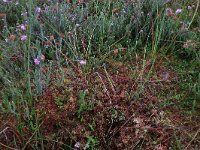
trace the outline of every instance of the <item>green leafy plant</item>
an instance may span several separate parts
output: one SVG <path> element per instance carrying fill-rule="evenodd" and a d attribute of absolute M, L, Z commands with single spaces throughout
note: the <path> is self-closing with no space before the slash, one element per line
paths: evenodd
<path fill-rule="evenodd" d="M 87 148 L 93 150 L 95 149 L 95 145 L 98 143 L 98 139 L 97 141 L 96 137 L 92 136 L 88 136 L 87 138 L 87 142 L 85 146 L 86 150 Z"/>
<path fill-rule="evenodd" d="M 85 89 L 84 91 L 80 91 L 79 98 L 79 108 L 77 114 L 79 119 L 81 117 L 81 113 L 83 113 L 85 111 L 91 110 L 93 106 L 92 103 L 90 103 L 86 101 L 86 97 L 87 93 Z"/>

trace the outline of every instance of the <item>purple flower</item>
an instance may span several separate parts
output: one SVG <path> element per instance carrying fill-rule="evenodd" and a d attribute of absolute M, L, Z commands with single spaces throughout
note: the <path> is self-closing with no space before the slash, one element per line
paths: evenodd
<path fill-rule="evenodd" d="M 34 61 L 35 65 L 39 65 L 40 64 L 40 60 L 37 58 L 35 58 Z"/>
<path fill-rule="evenodd" d="M 76 148 L 80 148 L 80 143 L 78 142 L 76 142 L 74 146 Z"/>
<path fill-rule="evenodd" d="M 176 13 L 176 15 L 180 14 L 182 11 L 182 9 L 177 9 L 175 13 Z"/>
<path fill-rule="evenodd" d="M 26 30 L 26 26 L 23 24 L 20 25 L 21 30 L 25 31 Z"/>
<path fill-rule="evenodd" d="M 189 10 L 192 10 L 192 6 L 187 6 L 188 11 Z"/>
<path fill-rule="evenodd" d="M 27 36 L 25 35 L 21 35 L 21 41 L 25 41 L 27 38 Z"/>
<path fill-rule="evenodd" d="M 36 7 L 36 12 L 39 13 L 41 12 L 41 8 L 40 7 Z"/>
<path fill-rule="evenodd" d="M 82 65 L 85 65 L 86 63 L 86 61 L 85 60 L 81 60 L 79 63 Z"/>

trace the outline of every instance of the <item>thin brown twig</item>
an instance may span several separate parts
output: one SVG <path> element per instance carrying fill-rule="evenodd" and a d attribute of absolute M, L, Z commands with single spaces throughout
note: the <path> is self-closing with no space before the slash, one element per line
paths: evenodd
<path fill-rule="evenodd" d="M 5 148 L 9 149 L 10 150 L 19 150 L 14 148 L 13 148 L 4 144 L 0 142 L 0 145 L 4 147 Z"/>
<path fill-rule="evenodd" d="M 110 94 L 107 88 L 106 87 L 106 86 L 102 78 L 98 72 L 95 72 L 100 79 L 104 87 L 104 89 L 106 93 L 110 100 L 110 102 L 108 103 L 112 104 L 112 100 L 110 96 Z"/>

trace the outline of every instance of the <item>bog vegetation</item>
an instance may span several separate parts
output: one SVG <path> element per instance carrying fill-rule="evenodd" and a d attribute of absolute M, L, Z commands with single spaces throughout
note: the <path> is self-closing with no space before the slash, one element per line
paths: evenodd
<path fill-rule="evenodd" d="M 83 149 L 106 150 L 118 149 L 137 150 L 200 150 L 200 45 L 200 0 L 89 0 L 0 0 L 0 7 L 0 131 L 0 150 L 54 150 L 58 149 L 67 150 Z"/>

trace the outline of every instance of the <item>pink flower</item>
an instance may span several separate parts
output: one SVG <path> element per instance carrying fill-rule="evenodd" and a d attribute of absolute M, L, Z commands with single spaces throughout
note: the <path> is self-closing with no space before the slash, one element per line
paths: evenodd
<path fill-rule="evenodd" d="M 82 65 L 85 65 L 86 63 L 86 61 L 85 60 L 81 60 L 79 63 Z"/>
<path fill-rule="evenodd" d="M 176 13 L 176 15 L 180 14 L 182 11 L 182 9 L 177 9 L 175 13 Z"/>
<path fill-rule="evenodd" d="M 35 58 L 34 61 L 35 64 L 38 65 L 40 64 L 40 60 L 37 58 Z"/>
<path fill-rule="evenodd" d="M 187 6 L 188 11 L 189 10 L 192 10 L 192 6 Z"/>
<path fill-rule="evenodd" d="M 76 142 L 74 146 L 76 148 L 80 148 L 80 143 L 78 142 Z"/>
<path fill-rule="evenodd" d="M 25 31 L 26 29 L 25 25 L 23 24 L 20 25 L 21 30 Z"/>
<path fill-rule="evenodd" d="M 183 48 L 188 48 L 188 44 L 186 43 L 184 43 L 183 46 Z"/>
<path fill-rule="evenodd" d="M 27 36 L 25 35 L 21 35 L 21 41 L 25 41 L 27 38 Z"/>

